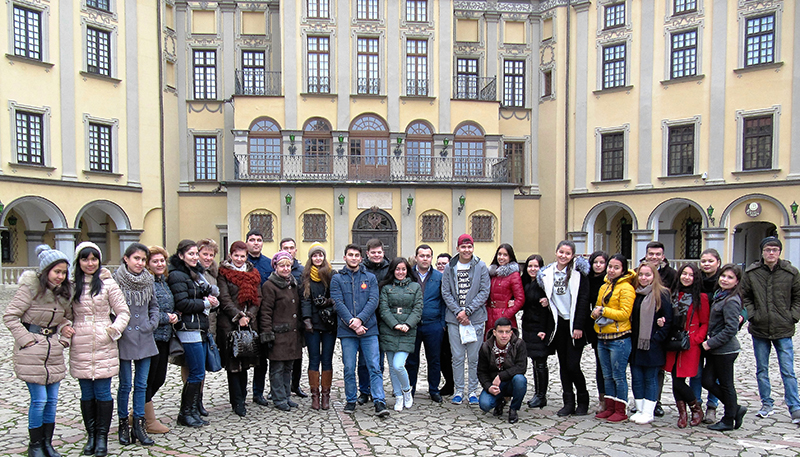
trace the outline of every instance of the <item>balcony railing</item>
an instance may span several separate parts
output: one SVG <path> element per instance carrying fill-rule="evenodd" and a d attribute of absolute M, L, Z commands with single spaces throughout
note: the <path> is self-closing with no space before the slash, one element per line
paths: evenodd
<path fill-rule="evenodd" d="M 316 93 L 325 94 L 330 93 L 330 77 L 308 77 L 308 93 Z"/>
<path fill-rule="evenodd" d="M 235 95 L 242 95 L 275 96 L 281 94 L 281 72 L 275 71 L 266 71 L 262 69 L 254 68 L 248 68 L 241 70 L 236 70 L 236 80 Z"/>
<path fill-rule="evenodd" d="M 418 96 L 423 97 L 428 96 L 429 84 L 427 79 L 413 80 L 407 80 L 406 96 Z"/>
<path fill-rule="evenodd" d="M 396 182 L 509 183 L 509 172 L 510 164 L 507 158 L 459 157 L 411 157 L 391 155 L 356 155 L 334 154 L 326 156 L 314 155 L 270 154 L 259 153 L 255 154 L 235 154 L 235 174 L 238 181 L 263 181 L 338 182 L 347 181 Z"/>
<path fill-rule="evenodd" d="M 380 92 L 380 78 L 357 78 L 357 94 L 362 95 L 378 95 Z"/>
<path fill-rule="evenodd" d="M 465 100 L 496 101 L 496 77 L 484 77 L 480 78 L 473 75 L 458 75 L 454 77 L 454 99 Z"/>

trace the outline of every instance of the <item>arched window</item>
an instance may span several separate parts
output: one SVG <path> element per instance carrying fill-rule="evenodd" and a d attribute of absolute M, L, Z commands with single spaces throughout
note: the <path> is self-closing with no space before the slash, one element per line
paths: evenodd
<path fill-rule="evenodd" d="M 249 174 L 256 177 L 279 176 L 281 172 L 281 137 L 280 128 L 274 120 L 267 118 L 261 118 L 252 124 L 248 138 L 248 170 Z"/>
<path fill-rule="evenodd" d="M 306 122 L 303 130 L 304 148 L 304 173 L 331 173 L 332 169 L 331 156 L 331 126 L 327 121 L 321 118 L 312 118 Z"/>
<path fill-rule="evenodd" d="M 432 166 L 431 162 L 432 158 L 433 129 L 427 123 L 420 121 L 414 121 L 408 127 L 406 133 L 406 173 L 409 175 L 430 175 L 432 171 Z"/>
<path fill-rule="evenodd" d="M 275 218 L 273 213 L 263 209 L 259 210 L 256 210 L 249 214 L 247 218 L 248 231 L 253 230 L 258 230 L 262 233 L 264 242 L 274 242 L 274 222 Z"/>
<path fill-rule="evenodd" d="M 377 115 L 367 114 L 357 118 L 352 122 L 350 130 L 350 158 L 349 165 L 350 177 L 360 179 L 375 179 L 384 180 L 388 178 L 389 171 L 388 162 L 388 148 L 389 134 L 387 124 Z"/>
<path fill-rule="evenodd" d="M 470 216 L 470 232 L 475 242 L 495 242 L 496 224 L 496 218 L 492 213 L 485 211 L 477 211 Z"/>
<path fill-rule="evenodd" d="M 419 232 L 421 237 L 420 242 L 445 242 L 447 235 L 447 218 L 445 214 L 439 211 L 433 210 L 424 212 L 420 217 L 420 225 Z"/>
<path fill-rule="evenodd" d="M 456 129 L 454 143 L 454 175 L 460 177 L 482 177 L 484 174 L 484 134 L 482 130 L 478 125 L 471 123 L 465 123 Z"/>

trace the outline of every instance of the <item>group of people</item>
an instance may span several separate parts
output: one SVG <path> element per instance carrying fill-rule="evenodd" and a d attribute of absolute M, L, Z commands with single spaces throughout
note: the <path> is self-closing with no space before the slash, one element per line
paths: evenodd
<path fill-rule="evenodd" d="M 521 269 L 511 245 L 501 243 L 488 266 L 474 254 L 474 242 L 468 233 L 458 238 L 456 255 L 435 254 L 430 246 L 421 244 L 412 258 L 385 259 L 380 239 L 367 242 L 365 259 L 358 244 L 344 247 L 344 268 L 335 272 L 321 243 L 311 244 L 305 266 L 296 259 L 296 243 L 289 237 L 280 241 L 281 250 L 270 258 L 262 254 L 263 234 L 252 229 L 243 241 L 232 242 L 227 257 L 216 265 L 217 245 L 213 240 L 181 240 L 172 256 L 162 247 L 131 243 L 115 273 L 103 267 L 101 249 L 90 241 L 77 245 L 74 260 L 44 244 L 37 248 L 39 271 L 27 271 L 19 278 L 19 289 L 5 311 L 4 321 L 14 337 L 15 370 L 30 392 L 28 456 L 60 456 L 52 446 L 59 385 L 66 375 L 65 348 L 69 347 L 69 373 L 80 381 L 80 407 L 88 438 L 82 454 L 105 456 L 114 407 L 110 380 L 118 374 L 117 409 L 119 443 L 153 445 L 150 435 L 170 431 L 156 417 L 152 399 L 165 381 L 169 361 L 182 365 L 183 384 L 178 424 L 194 428 L 208 424 L 203 398 L 205 372 L 211 369 L 226 369 L 231 409 L 245 417 L 249 368 L 253 368 L 252 401 L 286 412 L 299 406 L 290 395 L 307 396 L 300 388 L 303 346 L 307 348 L 312 410 L 327 410 L 331 407 L 332 361 L 336 339 L 341 340 L 346 413 L 372 400 L 377 417 L 389 415 L 384 388 L 384 360 L 388 363 L 395 411 L 413 407 L 423 344 L 427 361 L 428 395 L 433 402 L 469 403 L 501 417 L 509 397 L 508 422 L 515 423 L 527 392 L 527 362 L 531 357 L 535 393 L 527 403 L 530 408 L 546 407 L 549 382 L 547 357 L 557 353 L 564 402 L 557 415 L 589 415 L 590 396 L 580 362 L 585 345 L 593 346 L 600 407 L 594 417 L 616 423 L 629 418 L 627 370 L 630 365 L 633 397 L 630 420 L 644 425 L 663 415 L 660 399 L 665 373 L 670 373 L 680 428 L 705 422 L 713 430 L 739 429 L 747 409 L 737 403 L 733 366 L 740 349 L 736 334 L 747 320 L 753 340 L 761 405 L 758 418 L 773 414 L 768 369 L 771 346 L 776 349 L 788 407 L 794 423 L 800 423 L 800 403 L 793 366 L 792 336 L 800 315 L 800 272 L 780 257 L 783 244 L 773 236 L 761 241 L 762 259 L 744 270 L 722 261 L 714 248 L 703 252 L 698 266 L 690 263 L 673 270 L 664 256 L 664 244 L 650 242 L 645 259 L 632 271 L 624 255 L 595 252 L 587 259 L 577 254 L 575 244 L 565 239 L 557 245 L 554 262 L 546 265 L 541 255 L 529 255 Z M 703 413 L 701 386 L 710 393 Z M 725 413 L 717 422 L 716 408 L 721 399 Z M 271 392 L 264 398 L 267 371 Z"/>

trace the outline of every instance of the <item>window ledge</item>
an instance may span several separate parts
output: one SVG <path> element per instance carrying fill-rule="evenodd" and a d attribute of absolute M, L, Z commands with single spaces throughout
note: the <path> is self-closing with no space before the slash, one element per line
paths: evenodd
<path fill-rule="evenodd" d="M 675 175 L 661 176 L 657 177 L 657 179 L 662 180 L 670 180 L 691 179 L 697 179 L 701 177 L 701 175 L 697 174 L 685 174 L 681 175 Z"/>
<path fill-rule="evenodd" d="M 39 60 L 26 57 L 9 54 L 4 54 L 9 60 L 17 62 L 27 63 L 43 67 L 49 69 L 53 67 L 55 63 L 46 62 Z"/>
<path fill-rule="evenodd" d="M 106 172 L 91 170 L 83 170 L 83 173 L 87 175 L 98 176 L 108 177 L 119 178 L 123 176 L 125 176 L 124 175 L 120 173 L 110 172 Z"/>
<path fill-rule="evenodd" d="M 350 98 L 360 98 L 379 99 L 387 99 L 387 95 L 383 94 L 352 94 L 351 93 Z"/>
<path fill-rule="evenodd" d="M 682 83 L 687 82 L 695 82 L 703 80 L 705 77 L 705 75 L 701 74 L 699 75 L 690 76 L 665 80 L 660 81 L 660 84 L 665 86 L 669 85 Z"/>
<path fill-rule="evenodd" d="M 437 97 L 433 96 L 426 96 L 410 95 L 407 95 L 398 97 L 402 100 L 427 100 L 429 101 L 436 100 Z"/>
<path fill-rule="evenodd" d="M 521 107 L 507 106 L 501 105 L 500 108 L 501 110 L 510 111 L 531 111 L 531 108 L 527 107 Z"/>
<path fill-rule="evenodd" d="M 40 170 L 48 172 L 53 172 L 57 168 L 44 165 L 28 164 L 25 163 L 9 162 L 8 165 L 13 168 L 19 168 L 35 170 Z"/>
<path fill-rule="evenodd" d="M 736 69 L 732 70 L 736 74 L 742 74 L 756 71 L 773 69 L 777 69 L 781 68 L 784 64 L 784 62 L 774 62 L 774 63 L 754 65 Z"/>
<path fill-rule="evenodd" d="M 630 90 L 632 90 L 634 86 L 630 85 L 626 86 L 622 86 L 613 88 L 594 90 L 593 93 L 595 95 L 600 95 L 609 93 L 624 92 L 628 92 L 629 94 Z"/>
<path fill-rule="evenodd" d="M 768 174 L 768 173 L 772 174 L 781 172 L 781 169 L 777 168 L 778 169 L 772 168 L 767 169 L 745 170 L 732 171 L 731 174 L 736 175 L 762 174 Z"/>
<path fill-rule="evenodd" d="M 594 185 L 615 184 L 628 184 L 632 181 L 631 180 L 627 178 L 623 179 L 610 180 L 600 181 L 592 181 L 591 184 Z"/>
<path fill-rule="evenodd" d="M 85 71 L 80 71 L 80 73 L 84 78 L 91 78 L 114 83 L 115 85 L 121 83 L 122 81 L 121 79 L 115 78 L 94 73 Z"/>
<path fill-rule="evenodd" d="M 299 94 L 299 95 L 303 97 L 334 97 L 338 97 L 338 94 L 330 92 L 303 92 Z"/>

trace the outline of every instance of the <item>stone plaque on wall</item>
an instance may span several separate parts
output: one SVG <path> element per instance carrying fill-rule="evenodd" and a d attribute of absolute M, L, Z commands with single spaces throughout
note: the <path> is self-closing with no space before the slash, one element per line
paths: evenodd
<path fill-rule="evenodd" d="M 388 210 L 392 209 L 392 192 L 359 192 L 357 198 L 358 209 L 368 209 L 373 207 L 377 207 L 381 209 Z"/>

